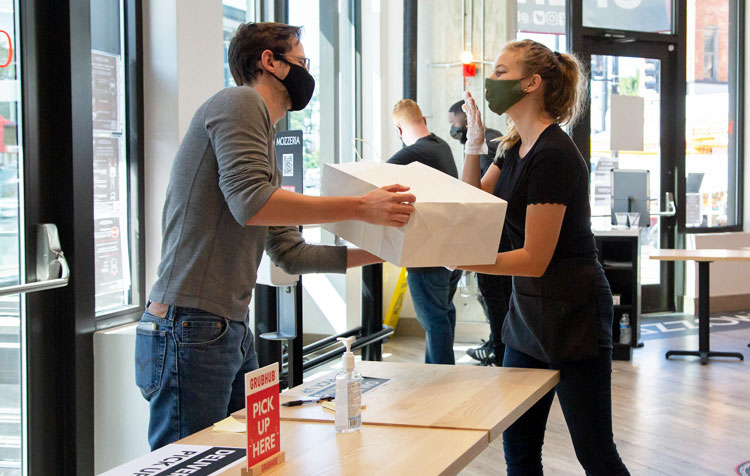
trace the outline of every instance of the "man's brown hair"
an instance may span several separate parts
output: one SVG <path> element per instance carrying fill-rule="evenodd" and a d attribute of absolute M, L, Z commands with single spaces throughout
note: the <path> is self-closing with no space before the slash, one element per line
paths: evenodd
<path fill-rule="evenodd" d="M 301 27 L 278 23 L 269 22 L 253 23 L 248 22 L 240 25 L 230 43 L 228 51 L 228 62 L 230 70 L 235 82 L 238 86 L 254 82 L 262 72 L 262 68 L 258 66 L 263 51 L 269 50 L 279 55 L 289 52 L 295 43 L 291 39 L 295 38 L 298 42 L 301 36 Z"/>

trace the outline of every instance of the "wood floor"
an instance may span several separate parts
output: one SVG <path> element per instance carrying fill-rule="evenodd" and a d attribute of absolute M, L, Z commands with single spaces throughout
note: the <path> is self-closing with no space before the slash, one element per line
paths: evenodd
<path fill-rule="evenodd" d="M 697 336 L 690 336 L 647 341 L 644 347 L 635 350 L 632 362 L 614 361 L 612 379 L 614 436 L 620 454 L 632 475 L 672 475 L 677 476 L 710 475 L 735 475 L 735 466 L 750 459 L 750 348 L 746 347 L 750 339 L 750 332 L 746 329 L 711 333 L 711 349 L 742 352 L 747 360 L 713 360 L 704 367 L 693 357 L 665 359 L 664 352 L 670 349 L 697 349 Z M 557 476 L 582 475 L 583 471 L 577 462 L 559 404 L 556 398 L 549 418 L 543 453 L 545 473 Z M 461 472 L 462 476 L 505 474 L 502 444 L 499 437 L 486 450 Z M 384 361 L 423 361 L 424 339 L 414 337 L 401 337 L 397 335 L 384 345 Z M 464 353 L 468 345 L 455 344 L 456 357 L 459 364 L 472 365 Z"/>

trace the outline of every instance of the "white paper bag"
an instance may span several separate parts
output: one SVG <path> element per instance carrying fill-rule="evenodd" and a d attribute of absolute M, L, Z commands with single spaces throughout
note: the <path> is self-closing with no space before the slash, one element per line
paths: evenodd
<path fill-rule="evenodd" d="M 406 226 L 399 228 L 371 224 L 360 221 L 348 221 L 321 225 L 327 230 L 386 260 L 399 266 L 415 267 L 490 264 L 495 263 L 507 205 L 505 201 L 428 166 L 415 162 L 406 166 L 362 161 L 335 165 L 325 164 L 322 177 L 321 196 L 357 196 L 386 185 L 399 184 L 411 187 L 410 192 L 416 196 L 415 210 Z"/>

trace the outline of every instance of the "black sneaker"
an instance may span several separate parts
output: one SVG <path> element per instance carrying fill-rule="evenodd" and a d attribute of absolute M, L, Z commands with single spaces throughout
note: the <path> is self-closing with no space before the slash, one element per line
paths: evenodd
<path fill-rule="evenodd" d="M 466 350 L 466 354 L 470 356 L 471 358 L 480 362 L 480 365 L 490 365 L 484 362 L 488 362 L 491 357 L 494 359 L 491 343 L 482 339 L 482 345 L 475 348 L 471 348 Z"/>

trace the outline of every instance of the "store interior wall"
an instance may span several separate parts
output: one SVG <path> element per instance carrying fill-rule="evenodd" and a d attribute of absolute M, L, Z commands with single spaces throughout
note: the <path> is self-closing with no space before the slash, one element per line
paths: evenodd
<path fill-rule="evenodd" d="M 146 290 L 153 284 L 160 255 L 161 237 L 161 211 L 173 157 L 195 109 L 208 97 L 222 87 L 221 18 L 221 0 L 169 0 L 144 3 L 144 63 L 146 152 Z M 402 97 L 403 3 L 364 0 L 362 4 L 362 91 L 362 136 L 374 147 L 364 146 L 362 152 L 365 159 L 387 158 L 401 147 L 390 117 L 392 105 Z M 461 2 L 449 0 L 425 0 L 419 2 L 418 101 L 428 120 L 428 127 L 451 145 L 458 167 L 462 166 L 461 144 L 449 138 L 447 116 L 448 107 L 461 97 L 463 80 L 460 66 L 449 69 L 428 67 L 430 63 L 457 63 L 461 50 Z M 507 0 L 474 0 L 473 28 L 466 20 L 466 38 L 471 40 L 474 57 L 492 61 L 503 43 L 512 37 L 515 25 L 500 21 L 486 21 L 484 28 L 484 52 L 482 56 L 482 2 L 486 18 L 514 18 L 508 14 L 514 2 Z M 305 306 L 313 311 L 306 316 L 306 324 L 313 333 L 323 333 L 341 327 L 325 321 L 324 311 L 317 306 Z M 468 297 L 465 303 L 458 294 L 459 320 L 480 321 L 484 318 Z M 352 286 L 346 285 L 347 327 L 358 313 L 359 296 Z M 476 77 L 467 80 L 466 86 L 478 100 L 483 97 L 483 77 L 480 66 Z M 389 304 L 398 273 L 385 273 L 387 277 L 384 283 L 384 309 Z M 483 103 L 484 115 L 489 126 L 504 131 L 505 118 L 490 114 Z M 744 195 L 744 229 L 750 232 L 750 196 Z M 416 317 L 408 294 L 402 313 L 403 317 Z M 750 168 L 744 167 L 745 190 L 750 189 Z M 724 278 L 720 272 L 711 277 L 719 284 Z M 685 289 L 694 289 L 694 282 L 688 281 Z M 487 65 L 483 76 L 489 75 L 492 69 Z M 347 283 L 357 279 L 356 274 L 347 278 Z M 179 21 L 168 22 L 164 19 L 179 17 Z M 750 131 L 750 124 L 745 123 L 745 135 Z M 306 292 L 306 302 L 311 303 L 311 296 Z M 750 46 L 750 39 L 745 36 L 746 46 Z M 210 37 L 216 37 L 216 41 L 206 41 Z M 750 86 L 750 79 L 746 78 L 746 87 Z"/>
<path fill-rule="evenodd" d="M 146 239 L 146 289 L 148 293 L 155 280 L 161 253 L 161 215 L 173 159 L 195 111 L 207 99 L 223 87 L 222 0 L 161 0 L 157 2 L 145 2 L 143 7 L 144 35 L 144 96 Z"/>

